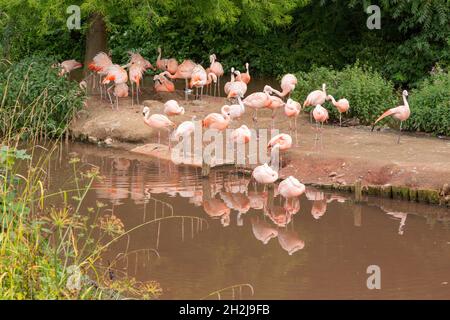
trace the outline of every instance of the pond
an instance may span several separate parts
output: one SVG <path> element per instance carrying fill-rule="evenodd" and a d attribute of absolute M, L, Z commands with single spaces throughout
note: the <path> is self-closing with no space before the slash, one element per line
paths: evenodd
<path fill-rule="evenodd" d="M 116 275 L 126 274 L 140 281 L 157 280 L 161 285 L 164 299 L 215 299 L 219 298 L 254 299 L 450 299 L 450 217 L 448 209 L 385 199 L 370 199 L 356 204 L 350 194 L 329 193 L 308 188 L 298 201 L 287 202 L 272 189 L 254 185 L 250 178 L 230 171 L 213 171 L 208 178 L 202 179 L 199 170 L 177 166 L 156 159 L 138 158 L 124 152 L 76 143 L 71 143 L 63 148 L 62 153 L 53 159 L 50 168 L 50 185 L 56 189 L 69 189 L 72 173 L 68 158 L 75 155 L 80 158 L 82 167 L 98 166 L 104 179 L 94 185 L 87 198 L 86 207 L 95 205 L 95 201 L 102 201 L 124 224 L 126 230 L 137 228 L 112 246 L 105 255 Z M 368 289 L 367 280 L 373 273 L 366 273 L 369 266 L 379 266 L 381 289 Z"/>

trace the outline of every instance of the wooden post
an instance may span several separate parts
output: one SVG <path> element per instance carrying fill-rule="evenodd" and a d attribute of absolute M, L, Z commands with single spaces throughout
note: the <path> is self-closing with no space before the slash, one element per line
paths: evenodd
<path fill-rule="evenodd" d="M 362 200 L 362 184 L 361 180 L 358 179 L 355 183 L 355 202 L 361 202 Z"/>

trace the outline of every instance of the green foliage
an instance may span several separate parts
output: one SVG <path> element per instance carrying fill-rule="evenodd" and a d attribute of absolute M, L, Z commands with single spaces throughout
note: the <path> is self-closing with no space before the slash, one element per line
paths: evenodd
<path fill-rule="evenodd" d="M 377 72 L 367 67 L 362 67 L 358 64 L 346 67 L 341 71 L 337 71 L 331 68 L 319 67 L 314 67 L 311 72 L 301 72 L 297 73 L 298 83 L 295 91 L 293 97 L 299 101 L 305 100 L 308 93 L 314 90 L 321 89 L 322 82 L 327 85 L 327 94 L 331 95 L 337 100 L 341 98 L 345 98 L 349 100 L 350 105 L 349 116 L 358 118 L 362 124 L 370 124 L 384 111 L 394 106 L 395 98 L 393 84 L 385 79 Z M 325 103 L 324 107 L 328 109 L 331 121 L 339 119 L 339 114 L 330 101 Z"/>
<path fill-rule="evenodd" d="M 14 133 L 19 131 L 26 132 L 31 135 L 42 134 L 49 136 L 58 136 L 63 133 L 76 111 L 82 108 L 85 95 L 76 82 L 70 81 L 64 77 L 58 76 L 58 69 L 51 66 L 56 61 L 51 57 L 31 56 L 11 65 L 4 63 L 0 71 L 0 124 L 1 122 L 0 134 L 4 135 Z"/>
<path fill-rule="evenodd" d="M 430 132 L 439 135 L 443 135 L 450 136 L 450 73 L 439 72 L 428 79 L 424 80 L 418 87 L 418 88 L 409 93 L 409 101 L 411 112 L 410 118 L 405 123 L 406 129 L 418 131 Z"/>

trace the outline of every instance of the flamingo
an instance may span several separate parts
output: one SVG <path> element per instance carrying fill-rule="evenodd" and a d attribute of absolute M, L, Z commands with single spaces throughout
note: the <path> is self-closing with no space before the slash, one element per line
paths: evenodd
<path fill-rule="evenodd" d="M 144 119 L 144 123 L 150 127 L 158 130 L 158 143 L 160 143 L 160 130 L 162 129 L 166 129 L 170 132 L 170 128 L 175 127 L 175 124 L 164 115 L 160 114 L 154 114 L 150 115 L 150 111 L 149 107 L 144 107 L 143 110 Z M 169 137 L 169 148 L 170 146 L 170 135 Z"/>
<path fill-rule="evenodd" d="M 135 52 L 129 52 L 130 58 L 130 62 L 132 63 L 136 63 L 142 65 L 145 70 L 150 69 L 156 71 L 156 68 L 147 60 L 140 54 Z"/>
<path fill-rule="evenodd" d="M 313 110 L 312 114 L 316 122 L 316 129 L 319 130 L 319 123 L 321 123 L 321 128 L 323 127 L 323 123 L 329 119 L 329 115 L 327 109 L 326 109 L 319 104 L 313 109 Z"/>
<path fill-rule="evenodd" d="M 59 64 L 58 65 L 61 69 L 59 73 L 57 74 L 60 76 L 62 76 L 69 73 L 74 70 L 82 67 L 82 64 L 79 62 L 73 59 L 69 60 L 66 60 Z"/>
<path fill-rule="evenodd" d="M 383 113 L 375 122 L 372 127 L 372 131 L 374 130 L 375 124 L 384 118 L 388 116 L 392 116 L 396 119 L 400 121 L 400 128 L 397 142 L 399 145 L 400 141 L 400 138 L 402 130 L 402 123 L 408 119 L 410 115 L 410 111 L 409 104 L 407 100 L 408 92 L 407 90 L 403 90 L 402 94 L 403 102 L 405 104 L 390 109 Z"/>
<path fill-rule="evenodd" d="M 169 100 L 165 103 L 164 104 L 164 113 L 169 116 L 179 115 L 183 115 L 185 113 L 185 109 L 183 107 L 179 106 L 178 102 L 174 100 Z"/>
<path fill-rule="evenodd" d="M 216 61 L 217 58 L 215 54 L 211 54 L 213 55 L 210 55 L 210 72 L 214 73 L 217 77 L 218 80 L 217 81 L 218 95 L 220 96 L 220 78 L 223 76 L 224 72 L 223 67 L 221 63 Z"/>
<path fill-rule="evenodd" d="M 116 107 L 118 111 L 118 99 L 119 95 L 124 96 L 124 91 L 126 87 L 127 92 L 126 96 L 128 96 L 128 87 L 126 84 L 128 80 L 128 76 L 126 70 L 122 67 L 116 64 L 113 64 L 106 69 L 106 77 L 103 79 L 102 84 L 108 84 L 112 81 L 114 82 L 114 86 L 116 87 L 119 85 L 120 85 L 118 89 L 115 88 L 114 93 L 120 93 L 116 97 Z M 106 90 L 110 99 L 111 105 L 114 106 L 109 92 L 111 90 L 112 86 Z"/>
<path fill-rule="evenodd" d="M 207 83 L 207 74 L 204 68 L 199 64 L 192 70 L 190 84 L 191 89 L 192 87 L 196 87 L 197 88 L 197 92 L 196 96 L 198 96 L 198 89 L 200 86 L 200 100 L 201 100 L 203 93 L 203 88 Z"/>
<path fill-rule="evenodd" d="M 161 73 L 160 75 L 163 75 L 168 77 L 171 79 L 185 79 L 185 91 L 187 92 L 189 91 L 188 84 L 188 79 L 190 79 L 193 71 L 197 65 L 191 60 L 184 60 L 177 68 L 175 73 L 171 74 L 168 70 Z"/>
<path fill-rule="evenodd" d="M 267 244 L 270 240 L 271 239 L 277 237 L 278 234 L 278 230 L 270 225 L 269 223 L 263 220 L 261 220 L 257 217 L 252 217 L 251 220 L 253 234 L 254 234 L 255 238 L 262 242 L 263 244 Z"/>
<path fill-rule="evenodd" d="M 292 215 L 287 212 L 284 207 L 278 206 L 273 206 L 271 207 L 267 206 L 263 208 L 265 215 L 269 217 L 272 222 L 279 227 L 285 228 L 283 227 L 285 227 L 290 223 L 292 219 Z"/>
<path fill-rule="evenodd" d="M 254 115 L 253 120 L 256 124 L 257 122 L 257 110 L 263 108 L 268 108 L 272 102 L 272 101 L 269 94 L 270 88 L 269 86 L 265 86 L 263 92 L 257 92 L 253 93 L 248 96 L 243 100 L 242 101 L 244 105 L 245 106 L 254 109 Z"/>
<path fill-rule="evenodd" d="M 245 64 L 246 72 L 244 73 L 239 73 L 236 77 L 236 81 L 241 81 L 247 84 L 250 82 L 251 78 L 250 74 L 249 73 L 249 63 L 247 63 Z"/>
<path fill-rule="evenodd" d="M 101 82 L 101 77 L 107 74 L 107 69 L 111 66 L 113 65 L 111 58 L 105 53 L 103 52 L 98 52 L 94 57 L 91 63 L 89 63 L 88 68 L 93 72 L 98 74 L 99 76 L 100 89 L 101 99 L 103 95 L 103 94 Z M 95 83 L 95 81 L 94 80 L 93 83 L 93 87 Z"/>
<path fill-rule="evenodd" d="M 275 182 L 278 178 L 278 173 L 274 170 L 266 163 L 263 163 L 265 164 L 255 167 L 252 173 L 253 178 L 259 183 L 266 184 L 271 184 Z"/>
<path fill-rule="evenodd" d="M 296 129 L 297 127 L 297 123 L 296 125 L 298 115 L 299 115 L 301 108 L 301 104 L 297 102 L 290 98 L 289 98 L 286 103 L 284 109 L 285 114 L 289 119 L 289 125 L 291 129 L 291 119 L 293 116 L 294 120 L 294 125 Z"/>
<path fill-rule="evenodd" d="M 267 108 L 272 110 L 271 118 L 272 120 L 272 128 L 274 128 L 275 123 L 275 119 L 276 113 L 278 109 L 284 107 L 285 105 L 284 101 L 279 97 L 270 95 L 271 103 Z M 271 92 L 273 92 L 272 90 Z"/>
<path fill-rule="evenodd" d="M 230 105 L 226 105 L 222 106 L 221 111 L 221 112 L 223 115 L 228 114 L 230 115 L 231 120 L 240 119 L 240 118 L 245 112 L 245 107 L 239 95 L 238 97 L 238 102 L 239 104 Z"/>
<path fill-rule="evenodd" d="M 172 135 L 172 140 L 178 141 L 182 136 L 183 138 L 183 142 L 185 142 L 184 140 L 189 138 L 195 130 L 195 125 L 194 121 L 195 117 L 193 117 L 192 121 L 185 121 L 178 125 L 178 126 L 174 131 Z M 185 159 L 186 157 L 186 144 L 184 148 L 183 146 L 183 152 Z"/>
<path fill-rule="evenodd" d="M 156 92 L 174 92 L 175 90 L 175 88 L 174 83 L 169 80 L 163 75 L 155 75 L 153 79 L 154 81 L 154 88 Z"/>
<path fill-rule="evenodd" d="M 230 121 L 230 115 L 228 114 L 224 115 L 217 113 L 209 113 L 202 121 L 202 126 L 211 129 L 217 129 L 215 130 L 221 131 L 225 130 L 228 126 Z"/>
<path fill-rule="evenodd" d="M 227 82 L 224 86 L 224 91 L 227 96 L 230 90 L 229 89 L 231 85 L 235 80 L 235 70 L 233 66 L 230 71 L 231 71 L 230 78 L 231 78 L 229 82 Z"/>
<path fill-rule="evenodd" d="M 313 200 L 313 202 L 311 210 L 311 215 L 317 220 L 321 217 L 326 213 L 327 205 L 327 201 L 324 199 L 320 200 Z"/>
<path fill-rule="evenodd" d="M 304 193 L 305 191 L 305 185 L 299 182 L 299 180 L 292 176 L 290 176 L 284 180 L 279 184 L 278 189 L 279 194 L 286 198 L 290 198 L 297 197 Z"/>
<path fill-rule="evenodd" d="M 251 138 L 251 132 L 249 128 L 245 125 L 242 125 L 242 126 L 234 130 L 233 131 L 231 134 L 231 138 L 233 142 L 237 143 L 241 143 L 245 144 L 249 142 Z"/>
<path fill-rule="evenodd" d="M 281 86 L 282 92 L 279 91 L 272 88 L 271 87 L 271 92 L 274 93 L 280 97 L 284 97 L 286 96 L 290 97 L 290 95 L 295 88 L 298 81 L 294 74 L 287 74 L 282 77 L 281 84 Z"/>
<path fill-rule="evenodd" d="M 342 126 L 342 120 L 341 122 L 342 114 L 343 113 L 348 111 L 350 107 L 348 99 L 342 98 L 337 101 L 336 101 L 334 97 L 330 95 L 328 95 L 327 98 L 327 100 L 331 100 L 333 105 L 336 107 L 339 113 L 340 126 Z"/>
<path fill-rule="evenodd" d="M 171 74 L 175 74 L 176 73 L 178 68 L 178 64 L 177 60 L 173 58 L 167 59 L 161 59 L 162 52 L 160 47 L 158 47 L 157 52 L 158 50 L 158 55 L 156 63 L 157 68 L 163 71 L 167 71 Z"/>
<path fill-rule="evenodd" d="M 291 136 L 287 134 L 282 133 L 277 135 L 276 135 L 268 142 L 267 147 L 268 151 L 271 152 L 271 156 L 273 156 L 275 150 L 281 151 L 285 151 L 291 148 L 292 146 L 292 138 Z M 280 163 L 282 163 L 282 160 L 280 155 Z"/>
<path fill-rule="evenodd" d="M 139 100 L 140 82 L 142 80 L 145 70 L 146 70 L 142 61 L 131 61 L 129 65 L 129 77 L 131 85 L 132 99 L 132 107 L 134 104 L 134 84 L 136 84 L 136 95 L 137 103 L 140 104 Z"/>
<path fill-rule="evenodd" d="M 230 83 L 227 89 L 228 89 L 228 93 L 227 98 L 229 99 L 233 98 L 237 98 L 239 96 L 243 97 L 245 94 L 247 90 L 247 84 L 241 81 L 234 81 Z"/>
<path fill-rule="evenodd" d="M 214 96 L 215 94 L 216 88 L 216 84 L 218 80 L 217 75 L 211 72 L 210 71 L 208 67 L 205 71 L 206 71 L 207 75 L 207 79 L 206 83 L 208 94 L 211 94 L 212 90 L 210 90 L 210 87 L 211 83 L 214 83 Z"/>
<path fill-rule="evenodd" d="M 326 90 L 326 85 L 324 82 L 322 85 L 322 90 L 316 90 L 309 93 L 305 101 L 304 100 L 303 108 L 310 106 L 323 105 L 325 102 L 327 97 Z M 310 114 L 310 120 L 312 123 L 311 112 Z"/>

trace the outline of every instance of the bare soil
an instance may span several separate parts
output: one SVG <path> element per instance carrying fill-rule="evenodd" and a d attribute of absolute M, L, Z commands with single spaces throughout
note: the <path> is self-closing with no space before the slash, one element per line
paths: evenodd
<path fill-rule="evenodd" d="M 297 131 L 290 131 L 288 120 L 280 110 L 274 126 L 282 132 L 289 133 L 294 137 L 295 144 L 285 157 L 287 162 L 281 171 L 281 176 L 293 175 L 306 183 L 328 184 L 326 183 L 351 184 L 360 178 L 363 185 L 386 185 L 441 190 L 444 184 L 450 184 L 450 141 L 416 134 L 403 133 L 401 143 L 397 144 L 397 131 L 386 128 L 371 133 L 370 127 L 359 126 L 355 127 L 341 127 L 334 125 L 325 125 L 319 136 L 314 125 L 310 123 L 309 114 L 304 113 L 299 116 L 297 123 Z M 204 96 L 201 101 L 185 100 L 183 91 L 173 93 L 155 94 L 145 91 L 140 105 L 131 106 L 131 98 L 119 99 L 119 111 L 111 109 L 109 102 L 97 96 L 91 96 L 85 109 L 81 111 L 71 126 L 71 135 L 78 140 L 88 140 L 95 143 L 106 140 L 108 144 L 128 150 L 136 149 L 157 157 L 168 158 L 166 148 L 162 146 L 142 147 L 143 144 L 158 143 L 157 133 L 143 123 L 142 112 L 143 105 L 150 106 L 152 113 L 163 113 L 163 102 L 174 98 L 187 110 L 183 116 L 171 117 L 176 124 L 196 116 L 198 120 L 212 112 L 220 112 L 220 107 L 228 102 L 224 98 Z M 258 111 L 258 128 L 271 128 L 270 110 Z M 242 120 L 233 124 L 234 127 L 243 124 L 253 126 L 251 110 L 248 110 Z M 162 131 L 161 142 L 167 144 L 167 134 Z"/>

